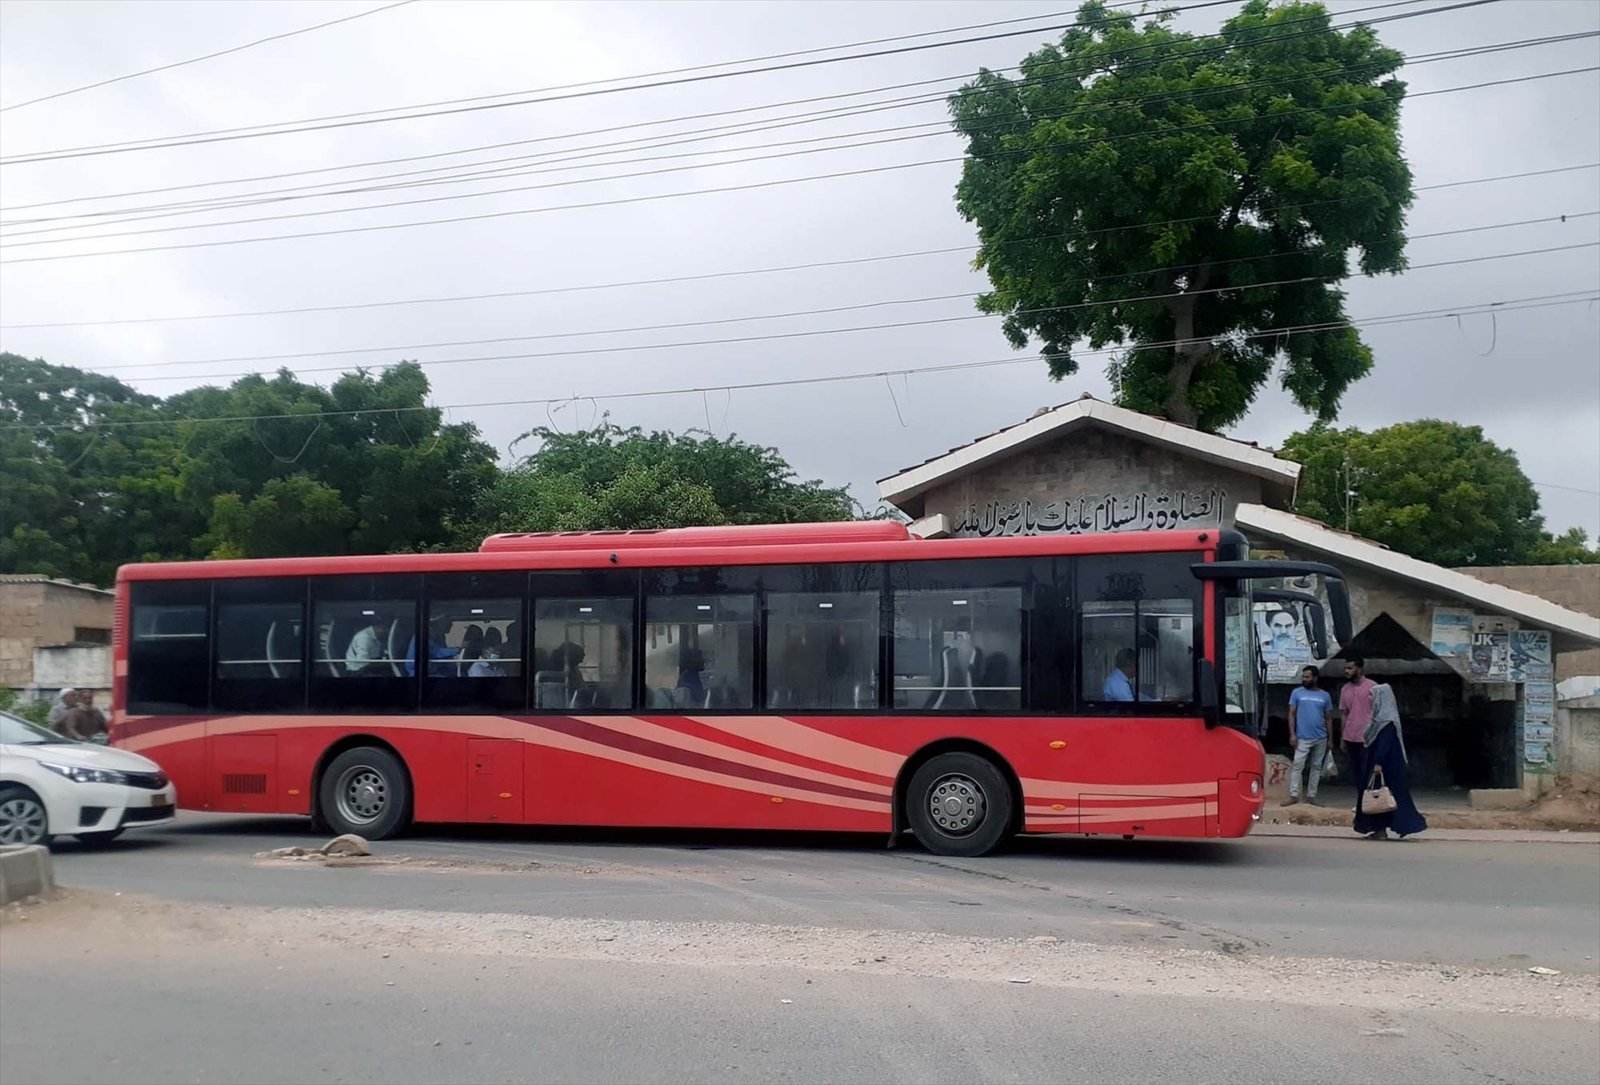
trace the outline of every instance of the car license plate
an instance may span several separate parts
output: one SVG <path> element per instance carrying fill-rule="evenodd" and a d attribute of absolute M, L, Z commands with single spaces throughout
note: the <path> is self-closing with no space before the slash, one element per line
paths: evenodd
<path fill-rule="evenodd" d="M 149 805 L 153 807 L 158 807 L 166 804 L 164 795 L 160 794 L 156 794 L 151 796 Z"/>

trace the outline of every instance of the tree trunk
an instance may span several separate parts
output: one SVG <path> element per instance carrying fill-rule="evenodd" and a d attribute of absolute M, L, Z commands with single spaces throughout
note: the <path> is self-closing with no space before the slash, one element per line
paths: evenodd
<path fill-rule="evenodd" d="M 1175 298 L 1168 305 L 1174 319 L 1174 339 L 1178 341 L 1174 348 L 1174 358 L 1168 374 L 1168 394 L 1163 406 L 1164 415 L 1170 420 L 1192 427 L 1198 426 L 1198 413 L 1187 396 L 1196 371 L 1207 359 L 1212 352 L 1211 344 L 1206 341 L 1195 341 L 1195 296 Z M 1203 280 L 1203 275 L 1196 278 Z"/>

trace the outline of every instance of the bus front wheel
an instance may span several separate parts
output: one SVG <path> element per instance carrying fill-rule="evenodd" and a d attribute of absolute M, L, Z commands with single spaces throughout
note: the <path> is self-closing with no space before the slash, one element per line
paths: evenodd
<path fill-rule="evenodd" d="M 354 833 L 368 839 L 383 839 L 396 835 L 404 829 L 409 819 L 411 800 L 409 779 L 399 758 L 389 751 L 378 747 L 359 747 L 344 751 L 332 759 L 323 771 L 318 790 L 318 814 L 336 834 Z"/>
<path fill-rule="evenodd" d="M 1003 773 L 992 761 L 972 753 L 953 752 L 937 755 L 915 770 L 907 790 L 907 819 L 915 837 L 928 851 L 942 855 L 972 857 L 988 854 L 1006 838 L 1012 824 L 1013 804 L 1011 789 Z"/>

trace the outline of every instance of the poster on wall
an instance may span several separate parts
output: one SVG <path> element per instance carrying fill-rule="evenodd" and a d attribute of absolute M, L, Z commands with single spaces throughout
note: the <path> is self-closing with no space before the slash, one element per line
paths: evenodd
<path fill-rule="evenodd" d="M 1550 746 L 1546 743 L 1524 741 L 1524 761 L 1531 766 L 1543 766 L 1550 764 Z"/>
<path fill-rule="evenodd" d="M 1286 683 L 1297 681 L 1301 668 L 1316 662 L 1304 624 L 1296 611 L 1279 606 L 1257 606 L 1254 613 L 1259 650 L 1266 670 L 1267 682 Z"/>
<path fill-rule="evenodd" d="M 1509 679 L 1514 682 L 1547 682 L 1553 678 L 1553 669 L 1551 635 L 1548 631 L 1516 629 L 1509 632 Z"/>
<path fill-rule="evenodd" d="M 1474 617 L 1474 612 L 1469 609 L 1444 607 L 1435 607 L 1432 616 L 1431 650 L 1434 655 L 1449 663 L 1466 666 L 1471 655 Z"/>
<path fill-rule="evenodd" d="M 1509 682 L 1510 666 L 1509 632 L 1478 632 L 1473 634 L 1469 670 L 1470 679 L 1479 682 Z"/>

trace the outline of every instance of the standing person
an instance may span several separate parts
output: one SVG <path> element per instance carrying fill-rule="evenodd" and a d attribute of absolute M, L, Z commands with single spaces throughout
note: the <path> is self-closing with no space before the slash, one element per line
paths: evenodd
<path fill-rule="evenodd" d="M 1348 762 L 1351 781 L 1357 789 L 1364 786 L 1367 775 L 1365 764 L 1365 746 L 1367 729 L 1372 721 L 1372 695 L 1375 684 L 1364 675 L 1364 657 L 1354 656 L 1346 657 L 1344 672 L 1347 680 L 1340 693 L 1339 717 L 1342 746 Z"/>
<path fill-rule="evenodd" d="M 52 701 L 47 718 L 48 726 L 59 731 L 62 718 L 74 707 L 76 699 L 76 689 L 72 687 L 63 687 Z"/>
<path fill-rule="evenodd" d="M 1301 685 L 1292 692 L 1288 706 L 1289 742 L 1294 751 L 1288 798 L 1283 806 L 1292 806 L 1299 802 L 1301 778 L 1309 763 L 1309 776 L 1306 787 L 1306 801 L 1311 805 L 1318 805 L 1316 799 L 1329 739 L 1327 720 L 1332 714 L 1332 701 L 1330 695 L 1319 687 L 1320 672 L 1315 666 L 1305 666 L 1301 672 Z"/>
<path fill-rule="evenodd" d="M 1376 684 L 1372 692 L 1372 719 L 1365 733 L 1365 778 L 1359 787 L 1353 824 L 1354 830 L 1374 840 L 1387 840 L 1392 829 L 1400 839 L 1426 830 L 1427 823 L 1416 807 L 1409 788 L 1408 767 L 1396 697 L 1388 684 Z M 1369 813 L 1363 810 L 1364 789 L 1386 786 L 1395 800 L 1396 809 L 1381 813 Z"/>
<path fill-rule="evenodd" d="M 105 715 L 93 705 L 93 695 L 88 691 L 75 691 L 69 702 L 69 708 L 60 718 L 58 726 L 62 736 L 74 741 L 104 743 L 107 732 Z"/>

